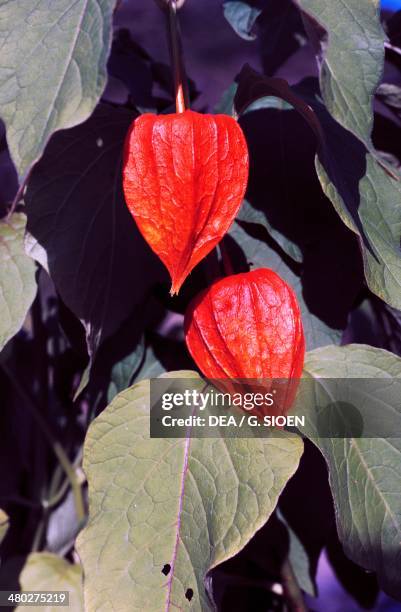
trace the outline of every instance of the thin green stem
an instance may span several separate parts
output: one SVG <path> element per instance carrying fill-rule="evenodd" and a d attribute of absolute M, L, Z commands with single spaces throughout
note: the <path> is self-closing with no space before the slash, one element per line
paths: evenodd
<path fill-rule="evenodd" d="M 47 500 L 43 500 L 43 504 L 48 508 L 50 508 L 58 504 L 59 502 L 64 496 L 67 491 L 70 485 L 70 481 L 67 477 L 62 483 L 60 487 L 56 490 L 54 490 L 54 487 L 51 487 L 50 492 L 50 496 Z M 81 448 L 78 453 L 72 465 L 76 469 L 80 464 L 82 459 L 83 449 Z"/>
<path fill-rule="evenodd" d="M 17 207 L 19 203 L 23 198 L 24 192 L 28 182 L 30 176 L 31 170 L 29 170 L 18 189 L 11 204 L 10 208 L 7 215 L 7 220 L 11 219 L 10 218 L 16 210 Z"/>
<path fill-rule="evenodd" d="M 40 551 L 42 547 L 42 543 L 44 539 L 47 522 L 47 514 L 40 520 L 35 532 L 31 548 L 31 552 L 34 553 Z"/>
<path fill-rule="evenodd" d="M 59 480 L 56 473 L 49 490 L 49 495 L 48 499 L 42 501 L 47 508 L 51 508 L 57 505 L 67 492 L 70 485 L 70 482 L 67 477 L 61 484 L 59 487 L 60 478 Z M 74 468 L 78 467 L 82 461 L 83 447 L 81 447 L 78 452 L 73 464 Z"/>
<path fill-rule="evenodd" d="M 76 471 L 69 459 L 60 443 L 54 439 L 52 443 L 53 450 L 65 472 L 70 484 L 74 497 L 76 510 L 78 521 L 81 526 L 85 523 L 86 515 L 82 492 L 82 488 L 77 478 Z"/>
<path fill-rule="evenodd" d="M 42 505 L 43 513 L 37 525 L 34 536 L 31 548 L 31 552 L 36 552 L 41 550 L 47 527 L 52 506 L 49 503 L 47 498 L 52 495 L 59 485 L 61 481 L 64 471 L 60 464 L 58 462 L 52 476 L 47 496 L 42 499 Z"/>
<path fill-rule="evenodd" d="M 69 486 L 69 481 L 67 477 L 62 483 L 60 487 L 52 496 L 45 500 L 43 500 L 43 504 L 46 505 L 47 508 L 51 508 L 57 505 L 63 498 L 68 490 Z"/>

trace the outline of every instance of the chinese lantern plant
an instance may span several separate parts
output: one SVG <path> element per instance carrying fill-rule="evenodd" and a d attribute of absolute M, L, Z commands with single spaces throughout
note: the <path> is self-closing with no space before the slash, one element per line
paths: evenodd
<path fill-rule="evenodd" d="M 290 410 L 296 391 L 296 381 L 301 377 L 305 353 L 305 343 L 300 310 L 294 291 L 273 271 L 268 269 L 258 269 L 244 274 L 232 275 L 216 282 L 194 299 L 186 314 L 185 323 L 185 334 L 187 346 L 197 365 L 207 378 L 216 379 L 228 378 L 235 379 L 267 379 L 266 384 L 273 379 L 288 379 L 288 388 L 281 390 L 281 400 L 275 404 L 275 410 L 282 414 Z"/>
<path fill-rule="evenodd" d="M 203 115 L 186 109 L 180 84 L 176 102 L 177 112 L 170 115 L 141 115 L 133 123 L 125 140 L 123 178 L 125 198 L 129 209 L 145 239 L 169 270 L 172 282 L 171 293 L 176 294 L 190 272 L 219 242 L 232 224 L 244 197 L 248 175 L 248 152 L 244 136 L 237 122 L 226 115 Z"/>
<path fill-rule="evenodd" d="M 203 115 L 187 109 L 175 114 L 159 116 L 146 114 L 135 120 L 130 129 L 125 145 L 123 179 L 125 196 L 128 207 L 144 237 L 169 270 L 172 281 L 171 294 L 177 293 L 190 272 L 220 241 L 231 225 L 240 207 L 245 192 L 248 174 L 248 154 L 245 139 L 240 128 L 235 120 L 225 115 Z"/>
<path fill-rule="evenodd" d="M 124 151 L 123 186 L 127 205 L 145 239 L 167 268 L 172 279 L 171 294 L 176 294 L 191 271 L 219 242 L 232 224 L 243 200 L 247 184 L 249 166 L 247 146 L 242 130 L 234 119 L 226 115 L 205 115 L 186 109 L 187 100 L 175 15 L 175 3 L 170 4 L 170 25 L 172 60 L 175 75 L 176 113 L 167 115 L 144 114 L 134 121 L 127 135 Z"/>

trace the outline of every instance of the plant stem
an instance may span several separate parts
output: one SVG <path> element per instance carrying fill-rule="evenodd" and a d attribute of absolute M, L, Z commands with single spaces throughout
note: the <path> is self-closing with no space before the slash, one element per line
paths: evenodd
<path fill-rule="evenodd" d="M 223 265 L 224 272 L 226 276 L 230 276 L 234 274 L 234 269 L 228 252 L 225 244 L 224 243 L 224 237 L 222 241 L 221 241 L 219 246 Z"/>
<path fill-rule="evenodd" d="M 42 543 L 44 539 L 45 535 L 45 531 L 47 522 L 47 517 L 42 517 L 35 532 L 31 548 L 31 552 L 34 553 L 40 551 L 42 547 Z"/>
<path fill-rule="evenodd" d="M 14 198 L 12 202 L 6 218 L 8 221 L 10 218 L 16 210 L 17 207 L 20 201 L 21 201 L 31 173 L 31 169 L 30 169 L 21 183 Z"/>
<path fill-rule="evenodd" d="M 176 113 L 183 113 L 189 105 L 187 85 L 182 50 L 181 40 L 177 12 L 177 5 L 176 0 L 169 0 L 167 16 L 171 62 L 174 80 L 175 99 L 176 109 Z"/>
<path fill-rule="evenodd" d="M 5 364 L 1 364 L 3 369 L 12 383 L 35 419 L 57 458 L 65 473 L 68 479 L 74 495 L 75 505 L 78 521 L 80 525 L 84 524 L 86 517 L 85 509 L 81 487 L 78 481 L 74 467 L 71 463 L 61 444 L 55 437 L 41 413 L 35 402 L 28 392 L 21 386 L 20 382 L 15 380 L 14 376 L 10 369 Z"/>
<path fill-rule="evenodd" d="M 301 590 L 298 584 L 290 562 L 287 557 L 283 562 L 281 568 L 281 581 L 285 598 L 291 612 L 308 612 Z"/>
<path fill-rule="evenodd" d="M 62 446 L 58 441 L 53 440 L 52 447 L 53 445 L 53 450 L 65 472 L 70 484 L 74 497 L 76 510 L 78 521 L 81 527 L 85 522 L 86 516 L 82 493 L 82 489 L 76 475 L 76 471 L 74 467 L 71 463 Z"/>
<path fill-rule="evenodd" d="M 58 504 L 59 502 L 64 496 L 68 489 L 69 484 L 69 480 L 67 477 L 62 483 L 59 489 L 54 492 L 47 500 L 43 500 L 46 502 L 46 507 L 50 508 Z M 76 468 L 78 467 L 82 459 L 82 454 L 83 449 L 81 448 L 78 453 L 76 458 L 73 463 L 73 467 Z"/>

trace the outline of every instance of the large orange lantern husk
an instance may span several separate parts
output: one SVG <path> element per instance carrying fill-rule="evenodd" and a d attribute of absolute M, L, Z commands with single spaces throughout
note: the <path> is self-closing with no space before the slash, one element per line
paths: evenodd
<path fill-rule="evenodd" d="M 218 387 L 230 392 L 272 390 L 277 391 L 273 406 L 253 410 L 258 416 L 265 415 L 286 414 L 293 403 L 303 368 L 305 352 L 305 343 L 300 310 L 296 296 L 291 287 L 270 269 L 258 269 L 247 273 L 229 276 L 218 281 L 197 296 L 190 305 L 185 317 L 185 335 L 188 348 L 199 369 L 209 379 L 214 379 Z"/>
<path fill-rule="evenodd" d="M 239 125 L 233 118 L 225 115 L 206 115 L 187 110 L 185 112 L 167 115 L 144 114 L 134 121 L 127 135 L 124 152 L 123 185 L 127 205 L 143 236 L 168 269 L 172 280 L 171 294 L 177 293 L 188 274 L 216 245 L 226 233 L 238 212 L 246 189 L 249 165 L 246 141 Z"/>

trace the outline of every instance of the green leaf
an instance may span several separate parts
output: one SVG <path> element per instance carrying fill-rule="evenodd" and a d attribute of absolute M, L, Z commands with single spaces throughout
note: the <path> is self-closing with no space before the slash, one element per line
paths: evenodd
<path fill-rule="evenodd" d="M 263 241 L 257 238 L 250 236 L 238 223 L 234 223 L 228 235 L 241 249 L 251 269 L 264 267 L 272 269 L 282 277 L 296 292 L 302 314 L 302 318 L 306 340 L 306 344 L 309 349 L 315 348 L 333 343 L 339 343 L 341 339 L 341 330 L 332 327 L 313 314 L 306 304 L 303 295 L 301 278 L 288 266 L 280 255 Z M 230 250 L 230 243 L 227 243 L 231 257 L 235 261 L 236 253 L 234 249 Z"/>
<path fill-rule="evenodd" d="M 303 391 L 297 399 L 295 411 L 306 416 L 306 426 L 302 431 L 320 449 L 328 465 L 330 484 L 334 500 L 338 533 L 346 554 L 355 562 L 369 570 L 377 572 L 380 586 L 393 597 L 401 599 L 401 584 L 399 579 L 401 566 L 401 439 L 393 437 L 384 438 L 362 437 L 335 438 L 319 437 L 318 419 L 319 406 L 326 386 L 323 379 L 344 379 L 339 387 L 341 394 L 333 398 L 347 401 L 356 406 L 362 415 L 380 411 L 378 416 L 382 421 L 397 422 L 397 426 L 401 428 L 401 408 L 387 401 L 391 379 L 401 377 L 401 359 L 387 351 L 363 345 L 350 345 L 343 347 L 324 347 L 308 353 L 305 364 L 305 374 L 319 381 L 319 386 L 302 386 Z M 367 378 L 377 380 L 377 384 L 369 395 L 359 396 L 359 404 L 354 396 L 352 378 Z M 333 401 L 331 393 L 328 400 Z"/>
<path fill-rule="evenodd" d="M 395 170 L 386 169 L 377 157 L 368 152 L 365 146 L 335 124 L 318 101 L 311 101 L 325 132 L 325 147 L 316 158 L 316 168 L 323 191 L 330 200 L 342 220 L 358 237 L 363 257 L 364 271 L 369 288 L 384 301 L 397 309 L 401 309 L 401 250 L 400 246 L 401 228 L 401 208 L 399 204 L 401 197 L 401 181 Z"/>
<path fill-rule="evenodd" d="M 311 568 L 307 552 L 296 534 L 285 519 L 281 512 L 277 509 L 276 513 L 280 521 L 283 523 L 287 530 L 289 543 L 288 556 L 290 563 L 298 584 L 303 591 L 314 597 L 316 596 L 316 588 L 314 582 L 311 577 Z"/>
<path fill-rule="evenodd" d="M 74 403 L 77 399 L 86 388 L 89 382 L 90 378 L 91 371 L 93 364 L 92 359 L 90 359 L 81 376 L 81 378 L 78 386 L 75 392 L 73 398 Z"/>
<path fill-rule="evenodd" d="M 238 85 L 236 83 L 232 83 L 223 93 L 219 101 L 213 110 L 214 114 L 226 114 L 232 117 L 234 116 L 234 100 L 236 93 Z"/>
<path fill-rule="evenodd" d="M 32 165 L 41 155 L 49 138 L 54 131 L 74 126 L 88 118 L 98 102 L 106 83 L 106 64 L 111 42 L 111 23 L 115 0 L 59 0 L 55 2 L 49 0 L 33 3 L 20 0 L 2 2 L 0 8 L 1 33 L 0 38 L 0 111 L 7 128 L 7 139 L 13 160 L 22 179 Z"/>
<path fill-rule="evenodd" d="M 328 3 L 322 0 L 295 0 L 310 18 L 306 20 L 306 29 L 315 47 L 320 70 L 320 86 L 325 105 L 333 117 L 344 127 L 364 141 L 369 144 L 373 123 L 372 99 L 383 72 L 385 35 L 380 23 L 380 8 L 378 0 L 332 0 Z"/>
<path fill-rule="evenodd" d="M 300 248 L 292 241 L 285 236 L 280 232 L 271 226 L 267 219 L 266 214 L 261 210 L 255 208 L 245 199 L 242 204 L 239 212 L 235 220 L 258 225 L 261 225 L 266 231 L 277 243 L 289 257 L 291 257 L 296 263 L 301 263 L 303 258 Z"/>
<path fill-rule="evenodd" d="M 223 3 L 224 16 L 237 34 L 242 38 L 249 41 L 255 40 L 256 36 L 253 32 L 254 24 L 263 10 L 249 6 L 246 2 L 238 1 L 229 1 Z"/>
<path fill-rule="evenodd" d="M 1 509 L 0 510 L 0 545 L 8 530 L 9 526 L 9 518 L 7 514 Z"/>
<path fill-rule="evenodd" d="M 189 607 L 186 595 L 188 588 L 193 591 L 190 607 L 195 610 L 210 610 L 212 606 L 206 595 L 204 582 L 207 572 L 213 567 L 236 554 L 269 517 L 285 484 L 297 468 L 302 450 L 302 441 L 281 431 L 267 439 L 149 439 L 149 381 L 143 381 L 118 395 L 108 407 L 91 425 L 85 442 L 84 467 L 89 482 L 89 524 L 78 537 L 78 548 L 85 572 L 85 601 L 88 609 L 115 608 L 121 612 L 170 610 Z M 200 388 L 205 384 L 196 373 L 183 371 L 165 375 L 171 377 L 198 379 Z"/>
<path fill-rule="evenodd" d="M 146 349 L 143 337 L 132 352 L 124 357 L 112 366 L 111 377 L 107 394 L 107 401 L 111 402 L 114 397 L 121 391 L 129 387 L 136 372 L 139 368 L 145 356 Z"/>
<path fill-rule="evenodd" d="M 400 117 L 401 111 L 401 86 L 390 83 L 383 83 L 379 85 L 376 91 L 377 98 L 389 107 L 393 111 L 396 116 Z"/>
<path fill-rule="evenodd" d="M 15 213 L 8 219 L 0 220 L 0 350 L 20 329 L 35 297 L 37 289 L 35 274 L 36 267 L 34 261 L 26 255 L 24 248 L 24 235 L 26 223 L 25 214 Z"/>
<path fill-rule="evenodd" d="M 139 381 L 160 376 L 160 375 L 165 373 L 166 369 L 159 360 L 156 355 L 151 345 L 147 345 L 145 352 L 145 356 L 140 368 L 135 374 L 135 381 Z"/>
<path fill-rule="evenodd" d="M 59 557 L 53 554 L 45 552 L 40 553 L 33 553 L 29 555 L 20 575 L 20 579 L 21 590 L 26 591 L 69 591 L 69 609 L 75 612 L 84 612 L 82 585 L 82 572 L 79 565 L 74 565 Z M 52 605 L 40 606 L 30 606 L 31 612 L 52 612 L 56 608 Z M 25 606 L 20 606 L 16 609 L 20 612 L 25 611 Z"/>
<path fill-rule="evenodd" d="M 128 128 L 134 117 L 132 112 L 101 103 L 88 121 L 81 125 L 54 135 L 43 157 L 35 167 L 29 181 L 26 196 L 30 254 L 46 268 L 63 300 L 85 326 L 89 353 L 91 357 L 105 338 L 112 335 L 143 301 L 151 285 L 161 278 L 162 266 L 143 239 L 126 206 L 122 190 L 121 168 L 123 144 Z"/>

